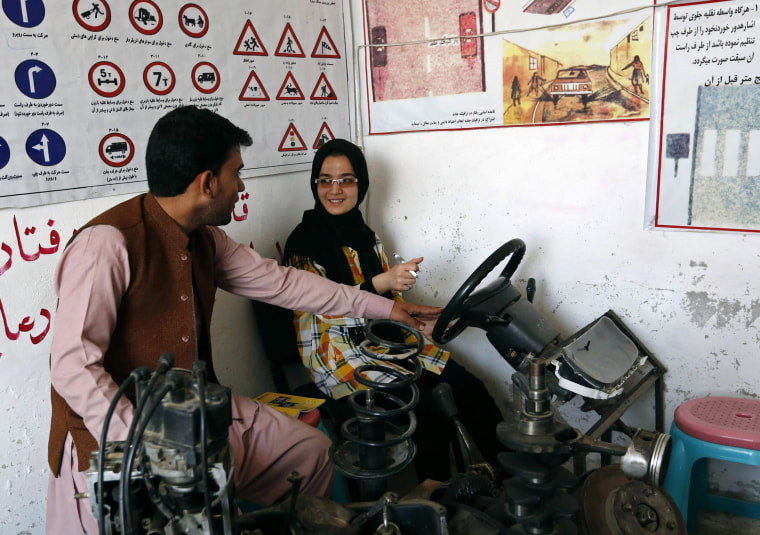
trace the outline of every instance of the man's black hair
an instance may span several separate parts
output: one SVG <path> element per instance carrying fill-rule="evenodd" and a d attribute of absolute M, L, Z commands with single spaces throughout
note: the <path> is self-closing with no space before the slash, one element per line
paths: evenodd
<path fill-rule="evenodd" d="M 227 119 L 207 109 L 190 106 L 182 106 L 171 111 L 158 120 L 149 137 L 146 153 L 146 167 L 149 189 L 155 195 L 161 197 L 172 197 L 183 193 L 198 174 L 208 170 L 217 175 L 233 148 L 237 146 L 251 146 L 252 140 L 248 132 L 236 126 Z"/>

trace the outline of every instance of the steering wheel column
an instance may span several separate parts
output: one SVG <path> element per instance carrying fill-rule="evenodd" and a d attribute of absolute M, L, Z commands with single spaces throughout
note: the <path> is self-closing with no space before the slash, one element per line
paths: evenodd
<path fill-rule="evenodd" d="M 525 243 L 519 239 L 513 239 L 503 245 L 493 253 L 472 273 L 447 304 L 433 330 L 433 341 L 446 344 L 464 331 L 465 327 L 472 326 L 485 330 L 489 341 L 510 364 L 517 369 L 524 355 L 530 353 L 538 356 L 560 335 L 533 306 L 528 300 L 521 300 L 521 293 L 509 282 L 526 252 Z M 484 287 L 478 288 L 487 275 L 509 256 L 509 261 L 496 279 Z"/>

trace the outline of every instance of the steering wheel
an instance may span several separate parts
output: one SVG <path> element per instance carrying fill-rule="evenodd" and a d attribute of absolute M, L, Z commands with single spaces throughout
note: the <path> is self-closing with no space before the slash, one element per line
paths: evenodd
<path fill-rule="evenodd" d="M 495 289 L 497 291 L 508 286 L 511 278 L 523 258 L 526 248 L 525 243 L 520 239 L 512 239 L 500 247 L 487 258 L 469 277 L 457 291 L 445 307 L 435 325 L 432 334 L 433 340 L 437 343 L 443 344 L 447 343 L 459 335 L 469 324 L 460 318 L 468 309 L 466 301 L 475 289 L 491 271 L 506 258 L 511 255 L 510 260 L 500 274 L 503 279 Z"/>

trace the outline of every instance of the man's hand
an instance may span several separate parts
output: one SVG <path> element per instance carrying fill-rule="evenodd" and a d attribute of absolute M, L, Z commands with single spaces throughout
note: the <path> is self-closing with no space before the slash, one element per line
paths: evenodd
<path fill-rule="evenodd" d="M 410 302 L 405 302 L 395 301 L 391 314 L 390 319 L 400 321 L 409 325 L 422 332 L 429 339 L 432 335 L 432 330 L 442 311 L 442 307 L 435 307 L 420 305 Z"/>

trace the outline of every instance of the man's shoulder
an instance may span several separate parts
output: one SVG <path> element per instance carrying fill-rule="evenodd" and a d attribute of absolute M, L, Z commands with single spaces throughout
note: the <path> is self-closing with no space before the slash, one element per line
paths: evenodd
<path fill-rule="evenodd" d="M 123 236 L 125 230 L 131 227 L 135 227 L 141 221 L 140 210 L 135 208 L 142 205 L 142 199 L 146 194 L 142 194 L 122 202 L 96 216 L 86 223 L 78 228 L 76 232 L 69 241 L 69 245 L 86 230 L 90 230 L 89 234 L 98 238 L 112 237 L 116 231 Z M 94 228 L 98 228 L 97 232 L 91 232 Z"/>
<path fill-rule="evenodd" d="M 142 222 L 143 220 L 143 202 L 146 194 L 141 194 L 116 205 L 97 216 L 88 222 L 85 226 L 102 225 L 110 225 L 122 230 L 126 229 Z"/>

